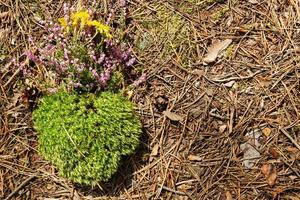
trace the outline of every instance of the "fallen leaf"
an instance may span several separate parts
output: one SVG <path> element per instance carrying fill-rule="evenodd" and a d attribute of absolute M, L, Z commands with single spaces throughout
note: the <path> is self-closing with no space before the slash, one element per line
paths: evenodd
<path fill-rule="evenodd" d="M 11 13 L 8 11 L 6 12 L 4 12 L 0 13 L 0 18 L 8 17 L 7 16 Z"/>
<path fill-rule="evenodd" d="M 267 179 L 267 183 L 271 186 L 274 186 L 277 178 L 277 174 L 276 170 L 274 170 Z"/>
<path fill-rule="evenodd" d="M 299 150 L 295 147 L 287 147 L 287 149 L 286 150 L 290 153 L 297 153 Z"/>
<path fill-rule="evenodd" d="M 73 199 L 74 200 L 81 200 L 81 198 L 76 190 L 74 190 Z"/>
<path fill-rule="evenodd" d="M 168 110 L 164 111 L 163 114 L 171 120 L 174 121 L 183 121 L 183 117 L 175 113 L 171 112 Z"/>
<path fill-rule="evenodd" d="M 262 132 L 266 137 L 269 137 L 271 133 L 271 129 L 267 127 L 263 129 Z"/>
<path fill-rule="evenodd" d="M 152 149 L 150 156 L 157 156 L 158 155 L 159 145 L 160 144 L 155 144 L 153 148 Z"/>
<path fill-rule="evenodd" d="M 269 164 L 265 164 L 261 167 L 261 171 L 262 173 L 265 177 L 267 181 L 268 185 L 273 186 L 274 186 L 275 183 L 277 178 L 277 173 L 276 168 Z"/>
<path fill-rule="evenodd" d="M 128 100 L 129 99 L 131 99 L 133 95 L 133 91 L 131 90 L 129 91 L 127 91 Z"/>
<path fill-rule="evenodd" d="M 284 188 L 282 187 L 277 187 L 279 188 L 274 188 L 276 189 L 272 192 L 273 196 L 273 199 L 276 199 L 277 196 L 283 192 L 284 192 Z"/>
<path fill-rule="evenodd" d="M 292 180 L 294 180 L 298 178 L 298 176 L 289 175 L 291 176 L 288 177 Z"/>
<path fill-rule="evenodd" d="M 227 40 L 217 42 L 213 44 L 208 48 L 208 52 L 203 60 L 204 63 L 207 64 L 214 62 L 217 58 L 219 54 L 229 46 L 232 42 L 232 40 L 230 39 L 225 39 Z"/>
<path fill-rule="evenodd" d="M 277 150 L 276 148 L 272 147 L 270 147 L 268 152 L 270 153 L 273 158 L 278 158 L 280 155 Z"/>
<path fill-rule="evenodd" d="M 5 40 L 7 38 L 9 31 L 9 29 L 0 29 L 0 40 Z"/>
<path fill-rule="evenodd" d="M 219 128 L 219 132 L 222 133 L 226 130 L 227 126 L 228 125 L 221 125 Z"/>
<path fill-rule="evenodd" d="M 194 155 L 189 155 L 188 158 L 190 161 L 202 161 L 203 159 L 201 157 Z"/>
<path fill-rule="evenodd" d="M 186 192 L 191 189 L 194 188 L 190 185 L 184 184 L 180 185 L 176 188 L 181 191 Z"/>
<path fill-rule="evenodd" d="M 235 83 L 235 81 L 232 81 L 222 84 L 223 85 L 226 87 L 231 88 Z"/>
<path fill-rule="evenodd" d="M 226 196 L 226 200 L 233 200 L 233 198 L 230 192 L 228 191 L 227 190 L 225 194 Z"/>
<path fill-rule="evenodd" d="M 244 154 L 243 157 L 243 161 L 242 161 L 245 168 L 250 169 L 254 166 L 260 157 L 261 156 L 259 151 L 250 144 L 248 143 L 244 143 L 240 145 L 240 147 Z"/>

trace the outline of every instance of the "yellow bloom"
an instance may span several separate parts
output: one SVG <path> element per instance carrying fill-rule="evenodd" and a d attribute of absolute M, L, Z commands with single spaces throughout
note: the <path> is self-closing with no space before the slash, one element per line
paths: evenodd
<path fill-rule="evenodd" d="M 89 11 L 79 11 L 77 12 L 76 12 L 71 15 L 71 19 L 73 23 L 72 24 L 73 26 L 77 26 L 79 22 L 80 23 L 82 24 L 80 24 L 83 28 L 84 26 L 89 20 L 90 16 L 88 12 Z"/>
<path fill-rule="evenodd" d="M 88 21 L 87 24 L 89 26 L 94 26 L 98 31 L 106 36 L 106 37 L 110 38 L 113 36 L 108 32 L 110 31 L 110 27 L 103 24 L 98 21 L 94 20 L 90 21 Z"/>
<path fill-rule="evenodd" d="M 71 14 L 71 23 L 72 25 L 75 29 L 76 31 L 76 28 L 79 24 L 79 30 L 81 30 L 85 28 L 85 26 L 88 26 L 95 27 L 96 30 L 103 35 L 108 38 L 112 38 L 112 36 L 110 33 L 110 27 L 105 25 L 98 21 L 94 20 L 90 20 L 90 16 L 87 10 L 82 10 Z M 68 24 L 64 18 L 59 18 L 58 21 L 62 27 L 70 28 L 72 27 L 68 27 Z"/>
<path fill-rule="evenodd" d="M 65 19 L 66 18 L 59 18 L 58 21 L 62 27 L 67 27 L 67 23 Z"/>

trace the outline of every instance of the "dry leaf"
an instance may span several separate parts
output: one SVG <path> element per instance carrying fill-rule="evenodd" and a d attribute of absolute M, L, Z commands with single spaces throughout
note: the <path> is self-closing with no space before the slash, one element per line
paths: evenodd
<path fill-rule="evenodd" d="M 159 145 L 160 144 L 155 144 L 155 145 L 152 150 L 150 156 L 157 156 L 158 155 Z"/>
<path fill-rule="evenodd" d="M 225 194 L 226 196 L 226 200 L 233 200 L 233 198 L 230 192 L 228 191 L 227 190 Z"/>
<path fill-rule="evenodd" d="M 174 121 L 183 121 L 183 117 L 175 113 L 171 112 L 168 110 L 164 111 L 163 114 L 171 120 Z"/>
<path fill-rule="evenodd" d="M 0 29 L 0 40 L 5 40 L 7 38 L 9 31 L 9 29 Z"/>
<path fill-rule="evenodd" d="M 262 132 L 266 137 L 270 137 L 269 136 L 271 133 L 271 129 L 266 127 L 266 128 L 263 129 Z"/>
<path fill-rule="evenodd" d="M 81 198 L 76 190 L 74 190 L 73 199 L 74 200 L 81 200 Z"/>
<path fill-rule="evenodd" d="M 284 192 L 284 188 L 282 187 L 278 187 L 277 189 L 276 187 L 272 193 L 273 195 L 273 199 L 276 199 L 277 196 L 283 192 Z M 298 198 L 297 200 L 299 200 Z"/>
<path fill-rule="evenodd" d="M 202 158 L 198 156 L 194 155 L 189 155 L 188 158 L 190 161 L 202 161 Z"/>
<path fill-rule="evenodd" d="M 264 164 L 261 168 L 261 171 L 262 173 L 265 177 L 267 181 L 267 182 L 270 186 L 274 186 L 275 183 L 277 178 L 277 173 L 275 167 L 271 166 L 273 165 L 268 164 Z"/>
<path fill-rule="evenodd" d="M 272 147 L 269 148 L 269 153 L 271 154 L 273 158 L 278 158 L 280 155 L 277 150 L 276 148 Z"/>
<path fill-rule="evenodd" d="M 133 91 L 131 90 L 129 91 L 127 91 L 128 100 L 129 99 L 131 99 L 133 95 Z"/>
<path fill-rule="evenodd" d="M 270 175 L 267 179 L 267 182 L 270 186 L 274 186 L 277 178 L 277 173 L 275 169 L 274 169 Z"/>
<path fill-rule="evenodd" d="M 219 132 L 222 133 L 226 130 L 227 126 L 228 125 L 221 125 L 219 128 Z"/>
<path fill-rule="evenodd" d="M 190 185 L 184 184 L 180 185 L 176 188 L 181 191 L 186 192 L 191 189 L 194 188 Z"/>
<path fill-rule="evenodd" d="M 7 16 L 11 13 L 8 11 L 6 12 L 4 12 L 0 13 L 0 18 L 8 17 Z"/>
<path fill-rule="evenodd" d="M 286 150 L 290 153 L 297 153 L 299 150 L 295 147 L 287 147 L 287 149 Z"/>
<path fill-rule="evenodd" d="M 232 42 L 232 40 L 230 39 L 225 39 L 227 40 L 217 42 L 213 44 L 208 48 L 208 52 L 203 60 L 204 63 L 208 64 L 214 62 L 217 58 L 219 54 L 229 46 Z"/>
<path fill-rule="evenodd" d="M 231 88 L 235 83 L 235 81 L 232 81 L 222 84 L 226 87 Z"/>

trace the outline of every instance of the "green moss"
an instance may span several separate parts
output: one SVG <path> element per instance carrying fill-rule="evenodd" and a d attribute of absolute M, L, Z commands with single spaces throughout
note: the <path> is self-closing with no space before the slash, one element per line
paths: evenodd
<path fill-rule="evenodd" d="M 223 17 L 224 19 L 224 17 L 229 10 L 229 7 L 227 6 L 225 6 L 222 8 L 213 15 L 213 17 L 214 21 L 218 21 L 222 19 Z"/>
<path fill-rule="evenodd" d="M 46 159 L 52 162 L 58 169 L 60 175 L 74 182 L 89 185 L 94 185 L 99 182 L 109 180 L 113 174 L 117 171 L 122 157 L 133 153 L 139 144 L 139 139 L 141 132 L 141 123 L 135 115 L 133 109 L 133 104 L 121 95 L 108 92 L 103 92 L 99 97 L 92 94 L 78 95 L 61 92 L 51 96 L 45 96 L 41 101 L 38 108 L 33 113 L 33 118 L 35 127 L 38 132 L 39 150 L 40 154 Z"/>
<path fill-rule="evenodd" d="M 227 58 L 231 58 L 234 52 L 234 45 L 231 45 L 226 49 L 225 54 L 226 59 Z"/>
<path fill-rule="evenodd" d="M 137 47 L 141 50 L 148 49 L 159 44 L 161 45 L 160 49 L 161 55 L 160 53 L 160 58 L 166 58 L 174 54 L 174 52 L 178 48 L 189 44 L 185 44 L 188 37 L 190 33 L 189 29 L 189 25 L 184 18 L 177 13 L 166 6 L 162 4 L 156 5 L 155 2 L 152 6 L 156 8 L 156 13 L 155 18 L 150 18 L 148 20 L 146 16 L 143 18 L 143 27 L 149 31 L 137 34 Z"/>

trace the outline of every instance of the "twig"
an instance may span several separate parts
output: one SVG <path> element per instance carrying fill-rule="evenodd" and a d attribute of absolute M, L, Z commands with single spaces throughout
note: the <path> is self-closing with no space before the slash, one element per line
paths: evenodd
<path fill-rule="evenodd" d="M 294 145 L 300 150 L 300 146 L 292 137 L 285 129 L 281 128 L 280 129 L 280 130 L 285 136 L 289 138 Z"/>
<path fill-rule="evenodd" d="M 34 175 L 33 175 L 29 177 L 24 181 L 16 188 L 15 189 L 14 191 L 9 194 L 9 196 L 7 196 L 5 200 L 9 200 L 20 190 L 24 187 L 32 180 L 37 177 Z"/>
<path fill-rule="evenodd" d="M 180 191 L 174 190 L 168 187 L 162 185 L 161 188 L 162 186 L 162 190 L 163 189 L 170 192 L 181 195 L 188 196 L 186 193 Z"/>
<path fill-rule="evenodd" d="M 264 71 L 265 70 L 260 70 L 256 72 L 251 75 L 243 77 L 233 77 L 225 79 L 220 79 L 210 80 L 210 81 L 218 83 L 228 82 L 232 81 L 243 80 L 251 79 L 252 78 L 258 74 Z M 207 76 L 206 79 L 208 79 Z"/>

